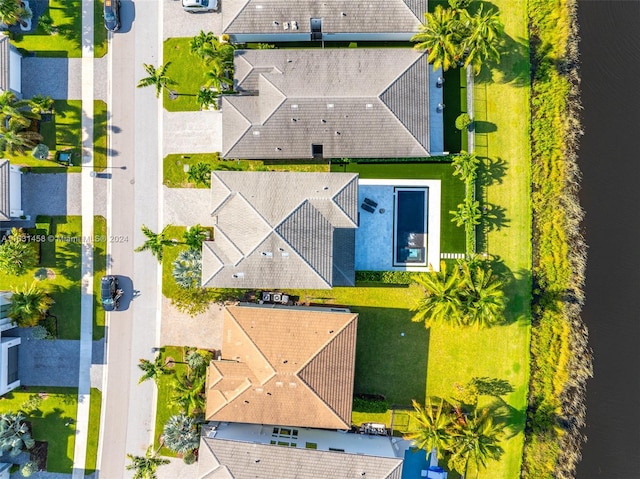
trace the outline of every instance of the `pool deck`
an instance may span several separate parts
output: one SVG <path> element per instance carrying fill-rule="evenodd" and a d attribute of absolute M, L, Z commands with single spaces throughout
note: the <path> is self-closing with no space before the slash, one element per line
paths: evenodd
<path fill-rule="evenodd" d="M 374 213 L 366 211 L 360 207 L 359 212 L 360 223 L 356 233 L 356 271 L 428 271 L 430 264 L 436 272 L 439 268 L 440 258 L 440 228 L 441 184 L 440 180 L 372 179 L 359 179 L 359 206 L 363 203 L 366 197 L 378 203 Z M 413 266 L 409 265 L 393 266 L 394 224 L 394 187 L 428 187 L 428 227 L 427 266 Z"/>

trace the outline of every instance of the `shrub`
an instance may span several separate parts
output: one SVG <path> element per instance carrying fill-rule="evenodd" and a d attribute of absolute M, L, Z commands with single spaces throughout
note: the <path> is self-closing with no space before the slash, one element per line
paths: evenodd
<path fill-rule="evenodd" d="M 46 144 L 40 143 L 33 148 L 32 152 L 32 156 L 36 159 L 40 160 L 44 160 L 48 158 L 49 154 L 49 148 Z"/>
<path fill-rule="evenodd" d="M 34 473 L 38 471 L 38 467 L 36 463 L 33 461 L 29 461 L 25 463 L 21 467 L 20 471 L 23 477 L 29 477 Z"/>
<path fill-rule="evenodd" d="M 45 327 L 41 325 L 35 325 L 31 330 L 31 335 L 32 339 L 39 340 L 49 339 L 49 333 Z"/>
<path fill-rule="evenodd" d="M 455 121 L 455 125 L 456 129 L 461 130 L 461 131 L 468 128 L 473 122 L 473 121 L 467 113 L 462 113 L 457 117 Z"/>
<path fill-rule="evenodd" d="M 353 411 L 361 412 L 366 413 L 383 413 L 389 410 L 389 404 L 387 400 L 381 399 L 368 399 L 360 397 L 354 397 L 353 402 Z"/>
<path fill-rule="evenodd" d="M 194 418 L 183 414 L 179 414 L 170 417 L 163 429 L 163 437 L 164 445 L 169 449 L 175 452 L 185 454 L 190 452 L 198 447 L 200 438 L 198 428 Z"/>
<path fill-rule="evenodd" d="M 359 282 L 380 283 L 387 284 L 410 285 L 412 281 L 412 273 L 408 271 L 356 271 L 356 281 Z"/>
<path fill-rule="evenodd" d="M 194 464 L 196 460 L 196 457 L 194 452 L 192 451 L 188 451 L 190 452 L 185 453 L 183 457 L 183 462 L 188 465 Z"/>

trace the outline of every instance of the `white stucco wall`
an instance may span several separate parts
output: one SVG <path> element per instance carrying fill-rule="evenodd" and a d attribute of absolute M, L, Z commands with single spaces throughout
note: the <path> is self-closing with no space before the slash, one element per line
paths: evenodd
<path fill-rule="evenodd" d="M 23 215 L 23 212 L 21 202 L 21 186 L 22 174 L 19 167 L 12 165 L 10 168 L 10 178 L 9 182 L 10 186 L 9 190 L 10 196 L 10 200 L 9 204 L 11 217 L 17 218 Z"/>
<path fill-rule="evenodd" d="M 21 94 L 21 77 L 22 79 L 21 66 L 22 56 L 16 51 L 10 48 L 9 55 L 9 86 L 10 90 L 20 96 Z"/>

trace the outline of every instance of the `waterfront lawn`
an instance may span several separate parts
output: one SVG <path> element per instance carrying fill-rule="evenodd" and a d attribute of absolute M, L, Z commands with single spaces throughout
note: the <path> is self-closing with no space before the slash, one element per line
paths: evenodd
<path fill-rule="evenodd" d="M 212 170 L 253 171 L 288 171 L 311 172 L 329 172 L 329 164 L 327 160 L 322 161 L 310 160 L 306 162 L 281 160 L 225 160 L 220 158 L 218 153 L 208 153 L 204 154 L 172 154 L 165 157 L 163 161 L 163 185 L 172 188 L 185 188 L 189 187 L 202 188 L 209 188 L 209 185 L 197 185 L 188 181 L 187 174 L 184 170 L 184 165 L 193 165 L 199 163 L 204 163 L 210 165 Z"/>
<path fill-rule="evenodd" d="M 200 111 L 200 106 L 196 100 L 196 96 L 201 86 L 205 83 L 204 75 L 208 68 L 198 57 L 190 53 L 190 42 L 192 37 L 183 37 L 179 38 L 170 38 L 164 41 L 163 52 L 163 64 L 171 62 L 166 74 L 178 84 L 170 86 L 170 89 L 179 93 L 178 99 L 173 100 L 169 99 L 168 90 L 163 91 L 163 107 L 169 111 Z"/>
<path fill-rule="evenodd" d="M 17 35 L 12 41 L 15 46 L 21 49 L 36 53 L 37 57 L 59 57 L 78 58 L 82 56 L 82 23 L 81 19 L 82 11 L 82 0 L 49 0 L 49 5 L 46 11 L 53 20 L 53 25 L 58 28 L 58 33 L 54 35 L 45 34 L 39 25 L 33 33 L 29 33 Z M 102 26 L 101 21 L 96 24 L 96 29 Z"/>
<path fill-rule="evenodd" d="M 180 408 L 172 404 L 173 378 L 175 374 L 183 374 L 187 371 L 187 366 L 184 362 L 183 351 L 183 347 L 173 346 L 164 346 L 159 353 L 164 360 L 171 358 L 175 361 L 174 369 L 174 373 L 169 375 L 160 376 L 157 386 L 158 387 L 155 427 L 154 447 L 157 451 L 160 446 L 160 437 L 162 434 L 164 426 L 170 417 L 180 413 Z M 165 456 L 176 457 L 176 453 L 162 446 L 159 451 L 160 455 Z"/>
<path fill-rule="evenodd" d="M 353 163 L 331 164 L 331 171 L 338 172 L 357 172 L 361 178 L 398 179 L 441 179 L 441 222 L 440 229 L 441 241 L 440 248 L 442 252 L 451 253 L 465 253 L 464 228 L 456 226 L 451 220 L 452 216 L 450 211 L 457 209 L 457 205 L 464 200 L 464 184 L 459 178 L 453 176 L 453 169 L 450 163 L 446 162 L 394 163 Z"/>
<path fill-rule="evenodd" d="M 77 415 L 77 388 L 45 387 L 32 387 L 25 390 L 15 390 L 4 395 L 0 401 L 0 413 L 12 412 L 16 413 L 22 411 L 27 421 L 31 421 L 33 438 L 37 441 L 46 441 L 48 446 L 47 453 L 47 471 L 52 472 L 71 474 L 72 470 L 75 441 L 75 423 Z M 40 395 L 44 398 L 37 409 L 31 412 L 26 411 L 23 406 L 31 397 Z"/>

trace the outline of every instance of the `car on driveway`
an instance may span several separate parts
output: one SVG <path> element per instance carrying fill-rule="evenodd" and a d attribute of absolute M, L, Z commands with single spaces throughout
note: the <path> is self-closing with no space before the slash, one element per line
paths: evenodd
<path fill-rule="evenodd" d="M 119 287 L 117 277 L 112 275 L 102 277 L 101 282 L 101 300 L 102 306 L 105 311 L 113 311 L 118 309 L 121 296 L 122 296 L 123 292 Z"/>
<path fill-rule="evenodd" d="M 119 30 L 121 25 L 120 20 L 120 0 L 104 0 L 104 23 L 105 27 L 108 31 L 115 32 Z"/>
<path fill-rule="evenodd" d="M 182 0 L 182 4 L 183 8 L 186 12 L 193 13 L 206 12 L 213 11 L 217 11 L 218 7 L 218 0 Z"/>

